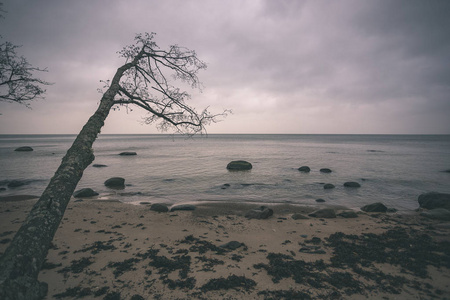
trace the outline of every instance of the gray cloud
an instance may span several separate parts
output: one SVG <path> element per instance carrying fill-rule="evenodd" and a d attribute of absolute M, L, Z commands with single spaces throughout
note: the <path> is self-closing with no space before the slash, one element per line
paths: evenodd
<path fill-rule="evenodd" d="M 47 100 L 34 103 L 34 117 L 8 105 L 0 104 L 3 114 L 0 118 L 1 132 L 8 133 L 22 118 L 42 125 L 18 130 L 25 132 L 52 130 L 51 121 L 63 121 L 62 115 L 70 108 L 74 119 L 69 127 L 57 127 L 62 132 L 75 132 L 94 110 L 100 95 L 96 93 L 100 79 L 109 79 L 122 62 L 115 52 L 131 42 L 135 33 L 146 31 L 158 32 L 157 41 L 162 46 L 175 43 L 196 50 L 200 58 L 208 62 L 208 70 L 200 75 L 206 87 L 203 93 L 194 95 L 192 103 L 200 108 L 209 105 L 217 110 L 230 107 L 236 113 L 221 123 L 211 127 L 210 132 L 347 133 L 450 133 L 450 98 L 450 56 L 450 22 L 447 17 L 450 7 L 449 1 L 338 1 L 175 1 L 54 1 L 5 0 L 6 19 L 2 20 L 2 35 L 16 44 L 23 44 L 22 52 L 34 64 L 48 67 L 50 71 L 44 79 L 55 82 L 54 86 L 48 88 Z M 127 116 L 122 112 L 110 117 L 104 132 L 155 132 L 154 128 L 139 126 L 139 111 Z M 44 111 L 48 112 L 44 121 L 39 117 Z"/>

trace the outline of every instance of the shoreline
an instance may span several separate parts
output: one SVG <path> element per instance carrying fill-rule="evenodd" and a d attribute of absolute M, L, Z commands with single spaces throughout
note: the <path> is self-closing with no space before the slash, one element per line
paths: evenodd
<path fill-rule="evenodd" d="M 245 211 L 260 205 L 251 203 L 196 203 L 195 211 L 179 211 L 164 213 L 150 211 L 150 205 L 128 205 L 122 202 L 85 199 L 81 201 L 72 199 L 56 234 L 44 268 L 38 278 L 50 284 L 47 299 L 72 299 L 86 295 L 83 299 L 102 299 L 106 297 L 117 297 L 111 299 L 162 299 L 312 299 L 320 297 L 326 299 L 417 299 L 426 298 L 445 299 L 450 292 L 450 227 L 441 222 L 424 218 L 417 213 L 407 214 L 358 212 L 358 217 L 350 219 L 339 217 L 331 219 L 317 218 L 292 220 L 293 213 L 307 214 L 319 207 L 330 207 L 325 203 L 313 207 L 288 204 L 269 205 L 274 211 L 274 215 L 264 220 L 244 218 Z M 17 201 L 1 201 L 0 251 L 2 253 L 37 199 Z M 395 260 L 402 252 L 410 261 Z M 345 245 L 348 253 L 342 251 L 339 245 Z M 422 254 L 429 249 L 429 255 Z"/>

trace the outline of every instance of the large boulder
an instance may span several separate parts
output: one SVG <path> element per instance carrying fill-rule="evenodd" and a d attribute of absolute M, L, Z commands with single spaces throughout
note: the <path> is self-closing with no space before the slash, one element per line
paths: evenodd
<path fill-rule="evenodd" d="M 309 216 L 317 218 L 336 218 L 336 214 L 334 209 L 328 208 L 324 208 L 326 209 L 321 209 L 313 212 L 309 214 Z"/>
<path fill-rule="evenodd" d="M 388 208 L 382 203 L 380 202 L 376 202 L 378 203 L 374 203 L 361 207 L 361 210 L 367 212 L 387 212 Z"/>
<path fill-rule="evenodd" d="M 125 179 L 120 177 L 114 177 L 109 179 L 104 182 L 104 185 L 111 188 L 124 188 L 125 186 Z"/>
<path fill-rule="evenodd" d="M 428 209 L 443 208 L 450 210 L 450 194 L 434 192 L 429 192 L 431 193 L 427 193 L 421 194 L 418 198 L 418 200 L 420 207 Z"/>
<path fill-rule="evenodd" d="M 74 192 L 73 196 L 76 198 L 92 197 L 95 196 L 99 195 L 99 193 L 95 192 L 93 189 L 89 188 L 85 188 L 78 190 Z"/>
<path fill-rule="evenodd" d="M 169 208 L 164 204 L 156 203 L 151 205 L 150 210 L 158 212 L 168 212 L 169 210 Z"/>
<path fill-rule="evenodd" d="M 13 151 L 24 152 L 28 152 L 33 151 L 33 148 L 28 146 L 24 146 L 17 148 Z"/>
<path fill-rule="evenodd" d="M 251 170 L 252 168 L 252 164 L 246 161 L 239 160 L 237 161 L 232 161 L 229 163 L 228 164 L 226 168 L 231 171 L 238 171 Z"/>
<path fill-rule="evenodd" d="M 261 208 L 251 210 L 246 213 L 245 216 L 246 218 L 251 219 L 266 219 L 273 215 L 273 210 L 267 207 L 263 206 L 259 207 Z"/>
<path fill-rule="evenodd" d="M 344 187 L 354 188 L 358 188 L 362 186 L 357 182 L 345 182 L 344 185 Z"/>
<path fill-rule="evenodd" d="M 298 171 L 306 173 L 310 172 L 311 168 L 310 170 L 310 167 L 306 166 L 300 166 L 302 167 L 298 168 Z"/>
<path fill-rule="evenodd" d="M 446 221 L 450 221 L 450 210 L 449 210 L 442 208 L 437 208 L 422 212 L 421 215 L 422 216 L 433 219 Z"/>

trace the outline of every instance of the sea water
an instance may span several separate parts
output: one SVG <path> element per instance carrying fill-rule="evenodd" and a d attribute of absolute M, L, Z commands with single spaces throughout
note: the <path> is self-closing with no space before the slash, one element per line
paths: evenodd
<path fill-rule="evenodd" d="M 450 187 L 450 147 L 450 135 L 212 135 L 189 138 L 173 135 L 100 135 L 94 144 L 95 164 L 108 165 L 103 168 L 87 167 L 77 189 L 88 187 L 100 193 L 99 199 L 116 199 L 126 203 L 159 202 L 171 204 L 210 201 L 252 202 L 263 203 L 289 203 L 307 205 L 317 205 L 316 199 L 325 199 L 325 204 L 346 206 L 350 208 L 358 208 L 369 203 L 380 202 L 399 210 L 411 210 L 418 207 L 417 198 L 421 193 L 433 191 L 450 193 Z M 0 197 L 23 194 L 40 195 L 55 172 L 67 150 L 75 139 L 75 135 L 0 135 Z M 232 160 L 247 160 L 254 166 L 250 171 L 230 172 L 225 167 Z M 124 177 L 127 185 L 124 190 L 113 190 L 104 186 L 104 181 L 111 177 Z M 361 184 L 361 188 L 347 188 L 342 185 L 348 181 L 355 181 Z M 24 181 L 24 186 L 12 188 L 6 186 L 12 180 Z M 35 150 L 31 152 L 17 152 L 13 150 L 21 146 L 30 146 Z M 117 154 L 126 151 L 136 152 L 137 156 L 121 156 Z M 312 170 L 306 174 L 297 170 L 302 166 L 309 166 Z M 335 185 L 334 189 L 323 189 L 325 182 Z M 328 168 L 333 171 L 328 174 L 320 172 L 320 168 Z"/>

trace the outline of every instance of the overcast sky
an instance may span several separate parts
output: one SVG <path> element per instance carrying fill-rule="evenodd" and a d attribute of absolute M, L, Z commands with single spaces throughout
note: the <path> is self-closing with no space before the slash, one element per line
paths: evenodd
<path fill-rule="evenodd" d="M 213 113 L 232 108 L 234 114 L 208 128 L 208 133 L 278 133 L 421 134 L 450 134 L 450 1 L 383 0 L 373 1 L 348 0 L 340 1 L 251 0 L 246 1 L 184 0 L 163 1 L 135 0 L 3 0 L 3 9 L 7 11 L 0 23 L 0 33 L 4 39 L 22 47 L 18 50 L 35 66 L 48 68 L 48 73 L 39 74 L 40 78 L 55 83 L 47 88 L 46 100 L 33 101 L 31 110 L 17 104 L 0 103 L 0 133 L 77 133 L 95 110 L 101 97 L 97 90 L 102 87 L 100 80 L 111 79 L 115 71 L 123 62 L 116 52 L 126 45 L 131 44 L 136 33 L 157 32 L 156 41 L 162 49 L 173 43 L 193 49 L 209 67 L 198 75 L 204 86 L 202 93 L 193 90 L 191 104 L 199 110 L 209 105 Z M 113 112 L 108 118 L 102 133 L 158 133 L 154 126 L 142 124 L 143 111 L 137 109 L 131 113 L 123 111 Z"/>

